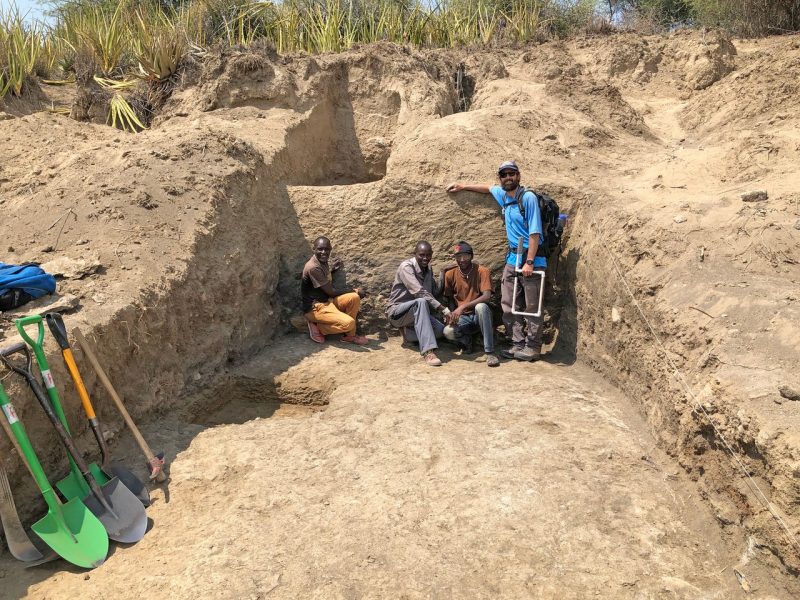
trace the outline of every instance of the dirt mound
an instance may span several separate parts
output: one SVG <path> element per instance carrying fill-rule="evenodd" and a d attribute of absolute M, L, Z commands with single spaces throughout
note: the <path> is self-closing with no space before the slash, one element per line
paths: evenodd
<path fill-rule="evenodd" d="M 182 405 L 187 395 L 227 377 L 227 371 L 286 332 L 298 303 L 298 276 L 312 238 L 326 233 L 346 265 L 350 281 L 369 290 L 362 321 L 367 331 L 382 331 L 384 302 L 394 270 L 419 238 L 432 241 L 438 270 L 455 240 L 467 238 L 480 261 L 498 274 L 507 248 L 498 208 L 486 195 L 444 193 L 449 181 L 492 181 L 499 162 L 514 157 L 521 163 L 524 185 L 550 190 L 569 217 L 570 240 L 552 281 L 567 293 L 552 351 L 593 365 L 634 399 L 661 443 L 692 476 L 723 526 L 747 534 L 795 573 L 800 560 L 759 500 L 745 490 L 716 433 L 665 365 L 665 352 L 686 374 L 695 390 L 710 390 L 703 400 L 719 431 L 790 522 L 796 524 L 800 490 L 795 483 L 798 403 L 779 399 L 780 386 L 797 387 L 798 257 L 797 151 L 794 116 L 778 117 L 791 103 L 791 81 L 780 82 L 770 60 L 792 73 L 797 48 L 787 39 L 760 49 L 697 33 L 658 38 L 624 36 L 542 44 L 525 50 L 496 52 L 417 51 L 382 43 L 338 55 L 277 57 L 266 49 L 228 50 L 197 59 L 149 131 L 133 135 L 43 112 L 3 122 L 4 159 L 0 172 L 4 262 L 92 259 L 94 271 L 60 282 L 59 294 L 73 297 L 68 323 L 88 331 L 113 379 L 138 417 Z M 8 386 L 22 415 L 54 467 L 58 448 L 20 385 Z M 760 76 L 776 89 L 778 109 L 744 83 Z M 656 346 L 620 274 L 665 341 L 665 351 Z M 7 345 L 16 336 L 9 321 L 3 319 L 0 344 Z M 122 426 L 106 409 L 101 414 L 116 433 Z M 69 403 L 70 422 L 82 423 L 77 404 Z M 59 365 L 54 372 L 65 393 L 67 378 Z M 744 66 L 728 74 L 734 55 Z M 15 486 L 24 479 L 15 462 Z"/>
<path fill-rule="evenodd" d="M 788 41 L 776 52 L 774 48 L 754 49 L 746 56 L 737 70 L 716 85 L 695 96 L 683 110 L 682 115 L 686 128 L 702 136 L 715 137 L 734 131 L 735 126 L 746 129 L 753 128 L 787 130 L 795 123 L 800 104 L 800 42 Z"/>
<path fill-rule="evenodd" d="M 657 37 L 645 37 L 635 34 L 619 34 L 602 40 L 592 39 L 576 42 L 577 50 L 588 50 L 579 53 L 587 68 L 599 77 L 608 78 L 623 86 L 633 85 L 640 86 L 672 88 L 673 92 L 689 96 L 692 91 L 705 89 L 721 79 L 734 70 L 737 51 L 729 36 L 719 31 L 707 33 L 679 30 L 667 36 Z"/>

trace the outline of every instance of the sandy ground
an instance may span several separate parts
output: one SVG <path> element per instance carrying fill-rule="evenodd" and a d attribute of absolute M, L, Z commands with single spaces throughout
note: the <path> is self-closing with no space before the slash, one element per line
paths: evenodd
<path fill-rule="evenodd" d="M 4 558 L 0 564 L 3 598 L 285 598 L 744 598 L 733 569 L 743 572 L 759 598 L 791 598 L 798 584 L 770 576 L 743 536 L 724 537 L 694 488 L 659 451 L 627 401 L 584 366 L 551 361 L 532 364 L 508 362 L 488 370 L 479 354 L 463 357 L 444 349 L 442 369 L 423 366 L 416 351 L 401 348 L 396 337 L 361 350 L 333 342 L 321 349 L 297 333 L 234 373 L 227 385 L 206 396 L 207 408 L 196 413 L 192 424 L 170 416 L 148 427 L 153 446 L 165 447 L 173 457 L 169 487 L 154 492 L 153 527 L 142 542 L 130 547 L 116 547 L 104 565 L 88 574 L 59 563 L 24 571 Z M 276 410 L 275 398 L 328 401 L 327 407 L 284 406 Z"/>

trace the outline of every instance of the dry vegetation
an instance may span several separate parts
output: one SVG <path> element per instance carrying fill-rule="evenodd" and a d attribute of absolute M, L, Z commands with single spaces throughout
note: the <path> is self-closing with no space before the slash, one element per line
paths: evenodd
<path fill-rule="evenodd" d="M 279 2 L 252 0 L 58 0 L 51 2 L 51 23 L 28 22 L 13 3 L 0 16 L 0 101 L 7 93 L 20 98 L 34 77 L 49 84 L 95 83 L 110 94 L 107 103 L 107 123 L 132 131 L 141 130 L 171 91 L 170 81 L 188 57 L 202 55 L 212 47 L 269 44 L 280 53 L 303 51 L 313 53 L 342 51 L 356 44 L 385 41 L 424 47 L 491 46 L 525 43 L 586 32 L 606 33 L 619 28 L 635 28 L 651 31 L 686 24 L 722 26 L 736 33 L 758 34 L 797 30 L 800 25 L 800 0 L 780 0 L 764 3 L 747 0 L 632 0 L 607 3 L 587 0 L 443 0 L 434 3 L 417 0 L 286 0 Z"/>

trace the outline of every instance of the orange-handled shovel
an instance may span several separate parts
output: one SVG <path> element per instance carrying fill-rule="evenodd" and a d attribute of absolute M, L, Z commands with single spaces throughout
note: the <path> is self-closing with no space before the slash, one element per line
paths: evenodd
<path fill-rule="evenodd" d="M 166 481 L 166 476 L 163 470 L 164 464 L 163 453 L 155 456 L 130 416 L 122 401 L 101 366 L 81 331 L 77 327 L 72 330 L 73 337 L 77 340 L 78 344 L 86 357 L 92 365 L 97 375 L 110 395 L 141 449 L 147 459 L 150 472 L 150 479 L 159 482 Z"/>
<path fill-rule="evenodd" d="M 45 318 L 52 335 L 62 350 L 62 356 L 69 372 L 96 440 L 100 449 L 102 460 L 100 467 L 101 473 L 99 478 L 107 480 L 117 477 L 121 483 L 137 496 L 144 506 L 149 506 L 151 502 L 149 492 L 143 482 L 127 468 L 117 463 L 110 464 L 110 453 L 102 429 L 79 371 L 70 347 L 62 316 L 57 313 L 46 313 Z M 91 469 L 97 478 L 96 469 Z"/>

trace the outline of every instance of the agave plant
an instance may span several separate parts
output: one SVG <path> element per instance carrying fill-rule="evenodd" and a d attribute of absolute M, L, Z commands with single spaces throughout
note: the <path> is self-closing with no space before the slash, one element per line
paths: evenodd
<path fill-rule="evenodd" d="M 188 43 L 185 33 L 175 19 L 170 19 L 164 12 L 159 11 L 147 17 L 140 9 L 136 14 L 136 19 L 131 34 L 131 42 L 135 58 L 138 62 L 139 74 L 143 79 L 153 82 L 163 81 L 173 75 L 177 70 L 182 59 L 187 51 Z"/>
<path fill-rule="evenodd" d="M 13 4 L 10 11 L 6 13 L 0 12 L 0 98 L 10 92 L 17 97 L 21 95 L 26 78 L 34 73 L 36 65 L 42 46 L 42 33 L 37 25 L 27 25 Z"/>
<path fill-rule="evenodd" d="M 79 5 L 78 9 L 67 12 L 64 17 L 64 24 L 65 40 L 74 50 L 82 45 L 87 47 L 93 54 L 98 67 L 103 76 L 108 77 L 121 74 L 124 68 L 123 60 L 128 49 L 128 34 L 123 12 L 126 2 L 120 2 L 112 12 L 106 5 Z"/>

